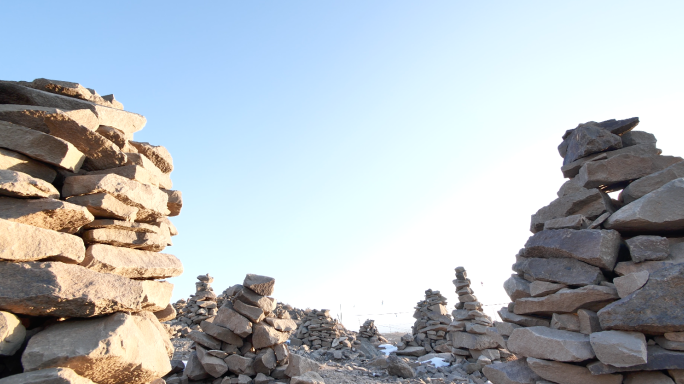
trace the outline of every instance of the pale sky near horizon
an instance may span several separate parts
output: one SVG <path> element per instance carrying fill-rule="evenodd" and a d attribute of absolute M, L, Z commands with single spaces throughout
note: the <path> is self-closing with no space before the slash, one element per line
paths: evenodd
<path fill-rule="evenodd" d="M 0 79 L 29 80 L 41 77 L 78 82 L 103 94 L 114 93 L 127 109 L 147 116 L 148 124 L 135 139 L 166 146 L 174 157 L 173 187 L 184 192 L 183 214 L 172 219 L 181 233 L 165 251 L 182 259 L 186 273 L 169 281 L 176 285 L 173 301 L 193 293 L 197 274 L 211 273 L 217 293 L 252 273 L 276 277 L 276 299 L 303 308 L 330 308 L 353 331 L 367 318 L 374 318 L 382 331 L 410 329 L 413 307 L 427 288 L 440 289 L 452 307 L 456 300 L 452 281 L 455 267 L 463 264 L 470 274 L 476 294 L 491 314 L 508 300 L 502 286 L 516 254 L 529 236 L 529 216 L 552 200 L 563 181 L 557 147 L 565 130 L 587 121 L 640 116 L 639 128 L 655 134 L 665 155 L 682 155 L 684 95 L 683 3 L 676 1 L 473 2 L 457 1 L 298 1 L 148 2 L 5 2 L 0 5 L 5 33 L 0 64 Z"/>

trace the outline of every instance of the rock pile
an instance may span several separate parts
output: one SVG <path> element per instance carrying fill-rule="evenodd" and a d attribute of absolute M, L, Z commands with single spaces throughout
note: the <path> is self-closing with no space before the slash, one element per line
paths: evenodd
<path fill-rule="evenodd" d="M 323 348 L 344 349 L 350 349 L 355 340 L 354 335 L 346 330 L 342 324 L 330 317 L 330 310 L 327 309 L 319 310 L 314 309 L 305 311 L 306 315 L 291 341 L 292 345 L 296 346 L 305 345 L 314 350 Z"/>
<path fill-rule="evenodd" d="M 133 134 L 142 129 L 147 121 L 143 116 L 126 111 L 113 95 L 100 96 L 93 90 L 76 83 L 38 79 L 31 82 L 0 81 L 0 282 L 0 377 L 12 375 L 11 382 L 48 382 L 147 383 L 163 376 L 171 369 L 168 356 L 174 351 L 158 319 L 174 318 L 175 312 L 169 304 L 173 284 L 160 280 L 182 274 L 182 264 L 175 256 L 161 252 L 177 232 L 167 217 L 178 215 L 182 205 L 181 192 L 171 190 L 172 158 L 164 147 L 133 141 Z"/>
<path fill-rule="evenodd" d="M 377 328 L 374 323 L 374 320 L 368 319 L 360 326 L 360 329 L 358 333 L 360 337 L 364 337 L 370 339 L 374 337 L 377 339 L 380 334 Z"/>
<path fill-rule="evenodd" d="M 200 323 L 205 320 L 210 318 L 216 316 L 218 310 L 217 299 L 211 286 L 213 279 L 209 274 L 197 276 L 198 282 L 195 283 L 196 287 L 196 293 L 190 296 L 187 301 L 182 299 L 173 304 L 177 314 L 175 318 L 167 323 L 169 327 L 169 331 L 172 338 L 186 337 L 188 333 L 194 330 L 200 330 Z"/>
<path fill-rule="evenodd" d="M 684 381 L 684 256 L 684 178 L 684 162 L 681 157 L 661 156 L 653 134 L 631 130 L 639 123 L 638 118 L 617 121 L 589 122 L 566 132 L 559 150 L 564 159 L 562 172 L 569 180 L 559 189 L 558 198 L 532 216 L 530 229 L 533 234 L 517 256 L 513 269 L 516 273 L 504 285 L 513 303 L 498 312 L 508 325 L 506 346 L 521 358 L 511 363 L 494 364 L 482 370 L 493 383 L 549 381 L 556 383 L 623 383 L 668 383 Z M 605 193 L 620 190 L 618 200 L 612 199 Z"/>
<path fill-rule="evenodd" d="M 303 322 L 306 317 L 306 312 L 303 310 L 292 306 L 288 304 L 278 302 L 275 313 L 287 312 L 291 319 L 295 321 L 299 325 Z"/>
<path fill-rule="evenodd" d="M 216 383 L 261 383 L 298 376 L 299 360 L 292 364 L 286 342 L 297 326 L 292 320 L 275 317 L 273 312 L 276 307 L 276 300 L 269 296 L 273 294 L 275 279 L 248 273 L 242 285 L 235 286 L 233 293 L 218 310 L 216 316 L 206 318 L 200 322 L 201 330 L 192 331 L 187 336 L 195 342 L 195 351 L 191 354 L 184 372 L 167 378 L 167 384 L 181 383 L 188 379 L 194 381 L 209 379 Z"/>
<path fill-rule="evenodd" d="M 414 341 L 425 349 L 425 353 L 437 352 L 448 353 L 452 351 L 448 341 L 448 326 L 453 321 L 446 308 L 447 300 L 439 291 L 435 291 L 429 289 L 425 291 L 425 299 L 418 302 L 413 316 L 416 320 L 412 328 L 412 333 L 414 337 Z"/>

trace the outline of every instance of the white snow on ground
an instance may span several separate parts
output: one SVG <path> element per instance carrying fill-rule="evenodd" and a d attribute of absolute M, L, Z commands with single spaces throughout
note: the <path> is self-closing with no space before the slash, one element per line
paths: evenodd
<path fill-rule="evenodd" d="M 378 348 L 382 349 L 386 356 L 389 356 L 391 352 L 394 352 L 398 350 L 399 349 L 395 346 L 390 344 L 382 344 L 378 346 Z"/>
<path fill-rule="evenodd" d="M 420 362 L 420 364 L 431 363 L 436 367 L 438 368 L 441 367 L 445 367 L 450 365 L 450 364 L 446 362 L 441 358 L 436 357 L 434 358 Z"/>

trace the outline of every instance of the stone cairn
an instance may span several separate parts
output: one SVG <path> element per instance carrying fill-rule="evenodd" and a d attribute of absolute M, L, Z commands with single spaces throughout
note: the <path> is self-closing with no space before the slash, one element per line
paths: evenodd
<path fill-rule="evenodd" d="M 173 304 L 178 316 L 174 319 L 168 322 L 170 337 L 175 338 L 186 337 L 192 330 L 200 330 L 200 324 L 201 322 L 217 315 L 218 307 L 217 298 L 213 291 L 211 284 L 214 278 L 208 274 L 197 276 L 198 282 L 195 283 L 196 287 L 196 293 L 190 296 L 187 301 L 182 299 Z"/>
<path fill-rule="evenodd" d="M 338 320 L 330 318 L 330 310 L 326 309 L 320 310 L 305 310 L 306 316 L 302 323 L 298 328 L 294 336 L 290 339 L 291 345 L 296 346 L 306 345 L 312 350 L 317 350 L 322 348 L 343 349 L 350 349 L 355 341 L 355 336 L 353 332 L 348 332 Z"/>
<path fill-rule="evenodd" d="M 558 198 L 532 216 L 530 229 L 533 234 L 518 254 L 513 269 L 516 273 L 503 285 L 513 302 L 498 312 L 505 322 L 498 328 L 509 350 L 520 357 L 515 361 L 487 366 L 482 371 L 495 384 L 512 382 L 597 383 L 663 383 L 684 382 L 684 210 L 684 161 L 681 157 L 662 156 L 653 134 L 632 130 L 639 122 L 638 117 L 624 120 L 585 123 L 565 133 L 559 152 L 564 159 L 561 171 L 568 180 L 559 189 Z M 605 193 L 620 191 L 618 199 L 612 199 Z"/>
<path fill-rule="evenodd" d="M 276 300 L 269 296 L 273 294 L 275 279 L 248 273 L 242 285 L 233 286 L 229 296 L 218 310 L 216 316 L 200 321 L 201 330 L 191 331 L 187 336 L 195 342 L 195 350 L 191 354 L 183 373 L 174 375 L 166 379 L 167 384 L 175 384 L 208 379 L 214 383 L 226 384 L 233 383 L 256 383 L 262 384 L 298 375 L 297 364 L 290 364 L 289 351 L 286 341 L 296 328 L 295 322 L 289 319 L 275 317 L 273 312 L 276 307 Z"/>
<path fill-rule="evenodd" d="M 448 340 L 448 326 L 453 321 L 446 308 L 447 300 L 439 291 L 435 291 L 429 289 L 425 291 L 425 299 L 417 303 L 413 317 L 417 319 L 412 328 L 412 332 L 415 342 L 424 348 L 426 353 L 438 352 L 443 353 L 451 353 L 451 347 Z"/>
<path fill-rule="evenodd" d="M 494 324 L 489 316 L 483 312 L 482 305 L 477 299 L 471 287 L 471 282 L 468 278 L 464 267 L 456 267 L 456 278 L 453 282 L 460 300 L 452 314 L 454 320 L 449 326 L 449 332 L 452 343 L 451 353 L 466 359 L 465 369 L 468 374 L 481 370 L 485 366 L 511 357 L 510 353 L 496 341 L 498 336 L 492 327 Z M 495 337 L 482 338 L 478 335 L 486 335 L 492 333 Z"/>
<path fill-rule="evenodd" d="M 375 338 L 375 341 L 379 341 L 379 338 L 382 337 L 374 323 L 374 320 L 368 319 L 360 326 L 359 334 L 360 337 L 362 337 L 370 339 Z"/>
<path fill-rule="evenodd" d="M 0 374 L 3 384 L 49 382 L 116 384 L 121 383 L 148 383 L 165 375 L 172 368 L 168 359 L 174 349 L 159 321 L 173 318 L 176 312 L 169 303 L 173 285 L 160 280 L 182 274 L 182 264 L 175 256 L 161 252 L 177 232 L 167 217 L 178 215 L 182 205 L 181 192 L 171 190 L 172 158 L 164 147 L 133 141 L 133 134 L 142 129 L 147 121 L 143 116 L 126 111 L 113 95 L 100 96 L 93 90 L 71 82 L 37 79 L 31 82 L 0 81 L 0 282 Z"/>

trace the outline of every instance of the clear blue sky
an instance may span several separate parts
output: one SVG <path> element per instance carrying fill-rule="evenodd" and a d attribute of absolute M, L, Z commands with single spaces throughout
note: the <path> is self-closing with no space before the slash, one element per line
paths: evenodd
<path fill-rule="evenodd" d="M 477 283 L 476 292 L 485 305 L 508 301 L 501 286 L 528 235 L 529 215 L 552 200 L 563 181 L 556 147 L 564 131 L 586 121 L 640 116 L 640 128 L 656 134 L 666 154 L 683 154 L 684 52 L 684 2 L 588 1 L 559 2 L 537 1 L 344 1 L 84 2 L 25 1 L 0 3 L 4 33 L 0 77 L 9 80 L 30 80 L 41 77 L 79 82 L 103 94 L 114 93 L 128 110 L 146 115 L 149 124 L 135 138 L 168 147 L 174 157 L 173 183 L 185 195 L 182 215 L 173 219 L 181 233 L 167 250 L 183 260 L 186 273 L 175 280 L 174 300 L 193 293 L 195 276 L 208 272 L 216 277 L 214 287 L 218 291 L 241 281 L 246 273 L 268 274 L 277 278 L 275 298 L 299 306 L 342 310 L 345 324 L 354 330 L 367 317 L 405 329 L 411 315 L 365 316 L 370 313 L 409 312 L 427 288 L 439 289 L 454 303 L 453 268 L 463 264 Z"/>

